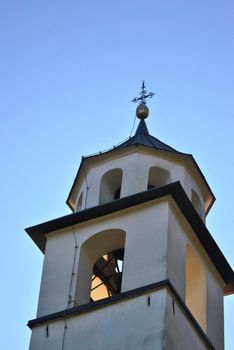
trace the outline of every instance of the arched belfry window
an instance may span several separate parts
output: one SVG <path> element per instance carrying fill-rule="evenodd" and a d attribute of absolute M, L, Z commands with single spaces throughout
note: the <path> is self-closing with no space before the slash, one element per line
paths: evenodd
<path fill-rule="evenodd" d="M 191 194 L 191 201 L 198 214 L 201 216 L 202 214 L 202 204 L 200 199 L 197 193 L 192 189 Z"/>
<path fill-rule="evenodd" d="M 100 189 L 99 204 L 103 204 L 114 200 L 120 198 L 122 179 L 122 170 L 117 168 L 118 169 L 113 169 L 109 171 L 103 175 L 101 180 Z"/>
<path fill-rule="evenodd" d="M 163 169 L 158 167 L 152 167 L 149 169 L 148 184 L 148 189 L 159 187 L 163 186 L 169 183 L 170 183 L 171 179 L 169 171 Z"/>
<path fill-rule="evenodd" d="M 111 296 L 121 292 L 122 273 L 124 257 L 125 233 L 123 230 L 117 229 L 109 229 L 96 234 L 83 243 L 81 247 L 78 271 L 75 299 L 78 305 L 84 304 Z"/>
<path fill-rule="evenodd" d="M 90 299 L 91 302 L 105 298 L 117 294 L 121 292 L 122 274 L 124 251 L 123 247 L 108 253 L 103 256 L 96 261 L 93 267 L 93 271 L 91 288 Z"/>
<path fill-rule="evenodd" d="M 203 264 L 200 258 L 196 253 L 192 246 L 188 244 L 186 248 L 186 276 L 185 297 L 185 301 L 187 306 L 194 317 L 203 329 L 206 332 L 206 304 L 207 290 L 205 273 Z"/>

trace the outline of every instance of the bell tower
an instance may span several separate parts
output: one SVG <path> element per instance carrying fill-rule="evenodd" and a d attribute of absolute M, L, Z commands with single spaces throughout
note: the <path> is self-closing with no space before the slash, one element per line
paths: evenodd
<path fill-rule="evenodd" d="M 214 196 L 204 176 L 192 155 L 180 152 L 171 147 L 149 134 L 145 120 L 150 113 L 145 100 L 152 97 L 154 93 L 148 93 L 143 82 L 140 97 L 134 99 L 138 104 L 136 112 L 139 122 L 135 135 L 112 149 L 91 156 L 83 157 L 67 200 L 73 213 L 26 229 L 26 231 L 44 255 L 44 260 L 37 314 L 36 318 L 27 322 L 32 331 L 30 346 L 30 350 L 76 350 L 123 350 L 127 349 L 168 350 L 201 350 L 205 349 L 224 350 L 223 312 L 223 296 L 234 292 L 234 275 L 233 271 L 206 227 L 205 219 L 215 200 Z"/>

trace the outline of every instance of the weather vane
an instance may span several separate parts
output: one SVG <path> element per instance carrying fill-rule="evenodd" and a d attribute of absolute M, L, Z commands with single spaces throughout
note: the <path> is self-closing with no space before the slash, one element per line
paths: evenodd
<path fill-rule="evenodd" d="M 156 94 L 152 92 L 149 92 L 149 94 L 145 88 L 145 83 L 143 79 L 142 84 L 142 85 L 140 93 L 140 97 L 136 97 L 131 101 L 135 103 L 139 102 L 139 105 L 146 105 L 146 100 L 147 98 L 151 98 Z"/>
<path fill-rule="evenodd" d="M 140 97 L 136 97 L 131 101 L 135 103 L 139 102 L 139 104 L 136 110 L 136 116 L 140 119 L 145 119 L 147 118 L 149 114 L 149 110 L 147 106 L 146 105 L 146 100 L 147 98 L 151 98 L 156 94 L 150 91 L 149 94 L 145 88 L 145 84 L 143 80 L 140 93 Z"/>

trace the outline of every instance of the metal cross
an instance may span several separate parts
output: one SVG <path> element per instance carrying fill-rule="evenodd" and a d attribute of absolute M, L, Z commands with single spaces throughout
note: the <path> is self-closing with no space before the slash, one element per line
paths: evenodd
<path fill-rule="evenodd" d="M 146 100 L 147 98 L 151 98 L 156 94 L 152 92 L 149 92 L 149 94 L 145 88 L 145 84 L 143 80 L 141 89 L 140 93 L 140 97 L 136 97 L 131 101 L 135 103 L 139 102 L 139 105 L 146 105 Z"/>

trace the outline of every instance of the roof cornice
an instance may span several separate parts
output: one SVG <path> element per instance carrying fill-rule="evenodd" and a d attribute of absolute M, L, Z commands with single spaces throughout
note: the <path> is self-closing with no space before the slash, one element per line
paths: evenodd
<path fill-rule="evenodd" d="M 117 154 L 122 151 L 140 148 L 147 150 L 151 150 L 157 152 L 166 152 L 163 154 L 167 155 L 172 154 L 179 159 L 184 160 L 188 167 L 192 165 L 197 172 L 198 176 L 200 176 L 205 186 L 211 197 L 210 203 L 206 211 L 206 216 L 210 210 L 216 199 L 214 194 L 211 189 L 206 179 L 197 163 L 192 154 L 188 154 L 176 151 L 172 149 L 172 151 L 166 148 L 162 149 L 157 148 L 147 145 L 143 145 L 139 143 L 129 143 L 135 136 L 130 139 L 124 143 L 117 146 L 110 150 L 96 154 L 84 157 L 82 155 L 82 160 L 72 185 L 71 189 L 67 198 L 66 203 L 73 212 L 74 208 L 70 201 L 79 177 L 82 173 L 82 168 L 85 174 L 84 166 L 85 162 L 91 160 L 95 158 L 97 159 L 101 159 L 106 156 L 112 154 Z M 145 135 L 155 139 L 155 138 L 149 135 Z M 123 144 L 128 143 L 125 145 Z"/>
<path fill-rule="evenodd" d="M 26 231 L 42 252 L 45 250 L 46 239 L 45 235 L 48 233 L 97 218 L 145 203 L 150 201 L 168 196 L 172 197 L 203 247 L 226 284 L 225 291 L 228 294 L 234 292 L 234 273 L 215 241 L 211 235 L 200 217 L 197 213 L 179 182 L 175 182 L 168 185 L 142 192 L 129 196 L 101 205 L 97 206 L 78 212 L 74 213 L 31 227 L 26 228 Z"/>

